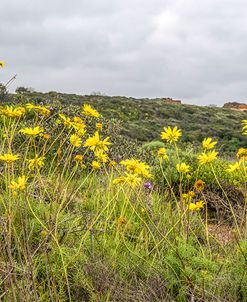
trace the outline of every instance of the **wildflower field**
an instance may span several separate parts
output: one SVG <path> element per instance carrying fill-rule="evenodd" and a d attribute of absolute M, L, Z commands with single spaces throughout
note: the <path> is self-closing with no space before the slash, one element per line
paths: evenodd
<path fill-rule="evenodd" d="M 116 137 L 114 127 L 91 105 L 85 104 L 72 114 L 54 107 L 22 102 L 22 105 L 3 105 L 0 109 L 0 134 L 1 138 L 0 159 L 1 186 L 0 209 L 0 301 L 208 301 L 247 301 L 247 227 L 246 223 L 247 197 L 247 148 L 239 148 L 230 161 L 219 155 L 220 145 L 212 137 L 204 137 L 199 148 L 181 146 L 180 141 L 184 133 L 177 127 L 163 127 L 157 135 L 158 143 L 150 148 L 134 150 L 127 142 Z M 243 136 L 247 135 L 247 120 L 239 120 L 239 129 Z"/>

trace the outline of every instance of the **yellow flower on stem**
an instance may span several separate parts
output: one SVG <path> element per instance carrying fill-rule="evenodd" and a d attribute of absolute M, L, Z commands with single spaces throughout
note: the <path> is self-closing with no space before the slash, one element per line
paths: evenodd
<path fill-rule="evenodd" d="M 47 134 L 41 134 L 40 136 L 47 140 L 50 139 L 51 135 Z"/>
<path fill-rule="evenodd" d="M 242 122 L 243 126 L 242 131 L 243 129 L 243 134 L 246 135 L 247 135 L 247 120 L 243 120 Z"/>
<path fill-rule="evenodd" d="M 95 110 L 92 106 L 88 104 L 84 104 L 83 108 L 82 109 L 82 113 L 87 116 L 92 117 L 98 118 L 100 115 L 97 110 Z"/>
<path fill-rule="evenodd" d="M 179 138 L 182 134 L 181 130 L 176 127 L 172 128 L 169 125 L 168 127 L 164 127 L 164 131 L 162 132 L 161 133 L 161 138 L 165 140 L 169 143 L 170 143 L 170 144 L 175 142 L 178 141 Z"/>
<path fill-rule="evenodd" d="M 102 131 L 103 127 L 102 123 L 96 123 L 96 128 L 98 131 Z"/>
<path fill-rule="evenodd" d="M 160 148 L 158 151 L 158 158 L 162 160 L 168 160 L 169 159 L 167 154 L 167 150 L 164 148 Z"/>
<path fill-rule="evenodd" d="M 97 152 L 96 150 L 95 155 L 100 162 L 105 163 L 109 160 L 108 156 L 104 151 L 100 150 L 98 151 Z"/>
<path fill-rule="evenodd" d="M 203 153 L 199 155 L 198 156 L 199 163 L 202 165 L 205 164 L 209 163 L 213 161 L 217 158 L 218 152 L 217 152 L 214 150 L 210 151 L 206 153 Z"/>
<path fill-rule="evenodd" d="M 128 171 L 134 174 L 141 175 L 146 178 L 151 178 L 152 176 L 150 172 L 150 166 L 145 163 L 135 159 L 128 159 L 120 162 L 120 164 L 126 167 L 127 171 Z"/>
<path fill-rule="evenodd" d="M 188 202 L 192 200 L 195 196 L 195 192 L 194 191 L 190 191 L 187 193 L 182 194 L 182 200 L 186 202 Z"/>
<path fill-rule="evenodd" d="M 123 176 L 119 176 L 121 177 L 118 177 L 113 180 L 113 184 L 116 185 L 121 185 L 125 183 L 125 177 Z"/>
<path fill-rule="evenodd" d="M 73 125 L 73 123 L 69 117 L 67 117 L 63 114 L 59 114 L 60 119 L 61 119 L 64 126 L 70 129 Z M 59 120 L 58 121 L 59 123 Z"/>
<path fill-rule="evenodd" d="M 75 160 L 75 161 L 79 162 L 83 161 L 84 157 L 84 155 L 78 154 L 77 155 L 76 154 L 74 158 Z"/>
<path fill-rule="evenodd" d="M 140 185 L 141 179 L 137 174 L 134 174 L 125 172 L 125 183 L 131 186 L 131 187 L 135 187 Z"/>
<path fill-rule="evenodd" d="M 201 200 L 202 201 L 199 201 L 195 203 L 190 203 L 188 209 L 191 211 L 198 211 L 202 209 L 204 207 L 205 203 L 205 202 Z"/>
<path fill-rule="evenodd" d="M 100 169 L 101 166 L 99 162 L 95 161 L 93 161 L 91 165 L 93 170 L 97 170 Z"/>
<path fill-rule="evenodd" d="M 205 138 L 202 143 L 202 145 L 203 149 L 208 150 L 210 150 L 214 148 L 217 143 L 217 142 L 212 140 L 212 138 L 208 137 L 210 138 Z"/>
<path fill-rule="evenodd" d="M 84 155 L 78 154 L 76 156 L 75 154 L 74 160 L 79 164 L 81 169 L 85 169 L 86 167 L 87 166 L 83 163 Z"/>
<path fill-rule="evenodd" d="M 240 148 L 237 153 L 237 157 L 241 160 L 243 161 L 247 160 L 247 148 Z"/>
<path fill-rule="evenodd" d="M 44 131 L 44 129 L 42 127 L 38 126 L 37 126 L 33 128 L 29 127 L 24 128 L 19 131 L 21 133 L 25 135 L 33 137 L 42 135 Z"/>
<path fill-rule="evenodd" d="M 116 178 L 113 180 L 113 184 L 117 185 L 121 185 L 126 184 L 132 187 L 136 187 L 136 186 L 140 185 L 141 181 L 141 178 L 136 174 L 129 173 L 125 172 L 125 176 L 121 176 Z"/>
<path fill-rule="evenodd" d="M 58 148 L 56 153 L 59 159 L 61 159 L 62 151 L 61 147 Z"/>
<path fill-rule="evenodd" d="M 51 113 L 49 109 L 43 106 L 35 105 L 28 103 L 26 106 L 26 107 L 29 111 L 33 111 L 45 116 L 48 117 L 50 114 Z"/>
<path fill-rule="evenodd" d="M 79 117 L 74 117 L 73 119 L 72 126 L 74 129 L 77 135 L 81 137 L 86 133 L 86 125 L 83 120 Z"/>
<path fill-rule="evenodd" d="M 10 164 L 19 159 L 19 155 L 15 155 L 11 153 L 6 153 L 0 156 L 0 160 L 6 162 L 8 164 Z"/>
<path fill-rule="evenodd" d="M 25 189 L 26 185 L 27 179 L 25 175 L 18 177 L 17 181 L 12 181 L 10 185 L 9 186 L 10 189 L 14 190 L 18 190 L 23 191 Z"/>
<path fill-rule="evenodd" d="M 196 181 L 194 185 L 194 188 L 199 192 L 203 191 L 205 187 L 205 183 L 201 180 L 200 179 Z"/>
<path fill-rule="evenodd" d="M 5 116 L 13 118 L 12 117 L 18 118 L 24 115 L 25 113 L 25 108 L 21 107 L 17 107 L 15 108 L 11 106 L 7 106 L 4 108 L 0 109 L 0 114 Z"/>
<path fill-rule="evenodd" d="M 117 219 L 117 224 L 120 225 L 126 224 L 127 221 L 126 220 L 124 217 L 125 216 L 119 216 Z"/>
<path fill-rule="evenodd" d="M 44 156 L 38 157 L 38 155 L 36 155 L 35 158 L 28 160 L 27 159 L 28 163 L 28 168 L 31 170 L 37 169 L 38 170 L 42 167 L 44 166 L 44 162 L 45 158 Z"/>
<path fill-rule="evenodd" d="M 85 124 L 81 117 L 76 116 L 73 118 L 73 122 L 77 124 Z"/>
<path fill-rule="evenodd" d="M 176 168 L 179 173 L 188 173 L 190 169 L 190 166 L 184 163 L 180 163 L 182 164 L 178 164 L 177 163 Z"/>
<path fill-rule="evenodd" d="M 233 164 L 229 164 L 227 169 L 225 170 L 229 173 L 233 173 L 232 172 L 238 171 L 241 169 L 241 165 L 240 162 L 237 162 Z"/>
<path fill-rule="evenodd" d="M 82 145 L 82 141 L 80 137 L 75 134 L 72 134 L 70 137 L 70 141 L 71 145 L 73 145 L 75 147 L 80 147 Z"/>
<path fill-rule="evenodd" d="M 110 166 L 108 167 L 114 168 L 116 166 L 116 162 L 112 160 L 110 160 L 108 164 Z"/>
<path fill-rule="evenodd" d="M 100 151 L 107 151 L 109 150 L 108 147 L 111 143 L 107 140 L 109 140 L 109 137 L 104 138 L 106 139 L 101 140 L 98 131 L 96 131 L 92 137 L 90 137 L 85 141 L 84 146 L 85 147 L 89 147 L 89 149 L 95 152 Z"/>

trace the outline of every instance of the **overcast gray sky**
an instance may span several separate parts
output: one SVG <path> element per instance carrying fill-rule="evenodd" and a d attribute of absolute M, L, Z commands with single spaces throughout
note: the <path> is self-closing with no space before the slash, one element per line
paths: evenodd
<path fill-rule="evenodd" d="M 6 68 L 0 71 L 0 82 L 4 83 L 14 74 L 19 75 L 12 88 L 19 86 L 32 87 L 38 91 L 57 91 L 84 94 L 99 91 L 108 95 L 121 95 L 139 97 L 171 97 L 183 100 L 184 102 L 204 105 L 213 103 L 220 105 L 227 101 L 247 101 L 247 0 L 98 0 L 1 0 L 0 19 L 0 60 L 6 61 Z"/>

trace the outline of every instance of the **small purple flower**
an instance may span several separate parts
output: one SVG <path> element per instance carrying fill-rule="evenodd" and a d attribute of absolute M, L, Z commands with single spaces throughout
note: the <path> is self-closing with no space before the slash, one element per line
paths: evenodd
<path fill-rule="evenodd" d="M 150 183 L 152 182 L 145 182 L 144 184 L 144 188 L 151 190 L 153 187 L 154 186 Z"/>

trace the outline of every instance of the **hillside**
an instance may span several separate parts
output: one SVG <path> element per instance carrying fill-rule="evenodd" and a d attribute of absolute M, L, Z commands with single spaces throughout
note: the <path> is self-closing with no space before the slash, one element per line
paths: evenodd
<path fill-rule="evenodd" d="M 142 143 L 160 139 L 158 134 L 161 130 L 163 126 L 177 126 L 181 128 L 184 134 L 182 141 L 198 143 L 202 141 L 204 137 L 211 136 L 221 142 L 221 151 L 229 154 L 236 151 L 237 148 L 244 147 L 247 142 L 247 138 L 241 135 L 241 120 L 247 118 L 247 112 L 235 111 L 227 108 L 209 107 L 182 104 L 180 105 L 168 104 L 162 99 L 139 99 L 115 96 L 114 97 L 98 95 L 94 95 L 84 96 L 72 94 L 66 94 L 54 92 L 45 93 L 33 92 L 12 96 L 17 100 L 27 102 L 28 100 L 36 102 L 48 104 L 60 104 L 68 110 L 74 106 L 80 106 L 84 103 L 90 103 L 99 110 L 106 119 L 118 119 L 122 121 L 122 127 L 121 134 L 133 139 L 135 139 Z"/>

